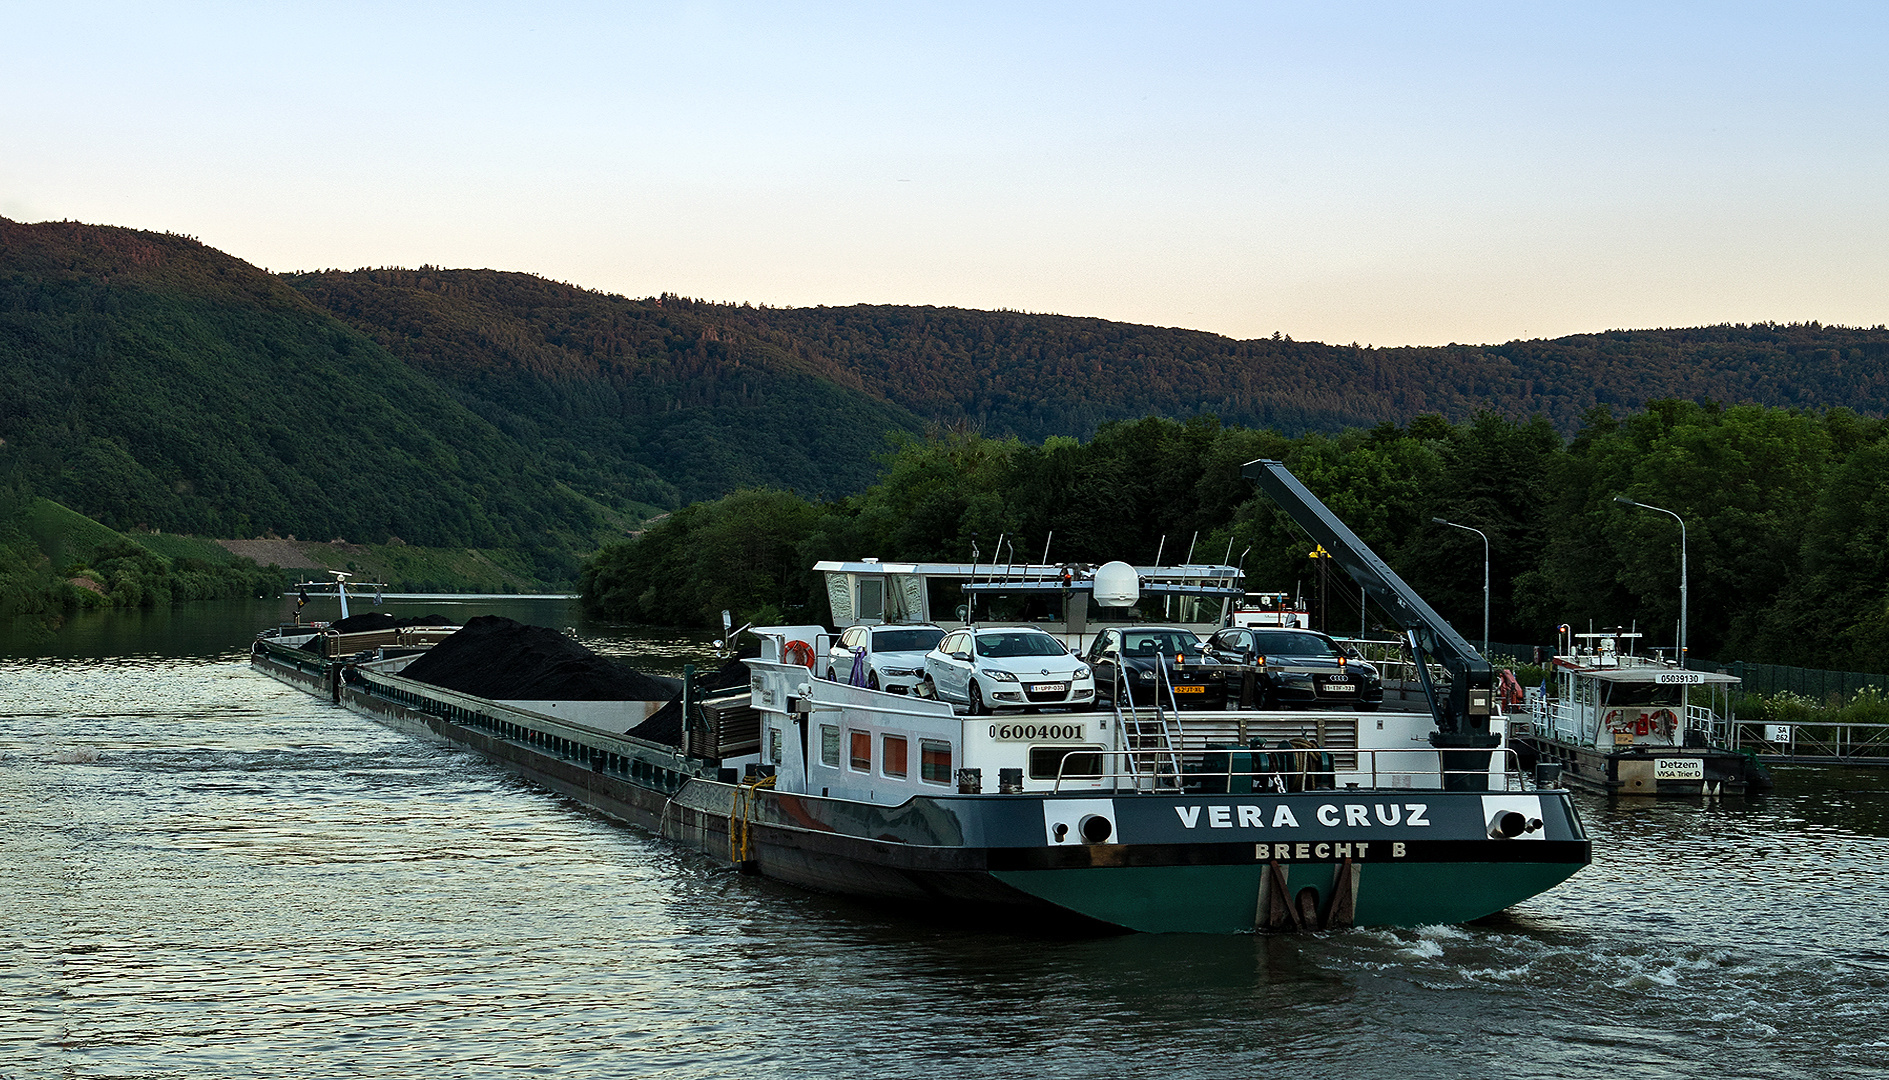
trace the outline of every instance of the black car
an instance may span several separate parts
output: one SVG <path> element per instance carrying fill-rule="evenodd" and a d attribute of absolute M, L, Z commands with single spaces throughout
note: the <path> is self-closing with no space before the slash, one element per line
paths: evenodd
<path fill-rule="evenodd" d="M 1098 704 L 1112 699 L 1125 706 L 1152 707 L 1160 694 L 1162 705 L 1222 709 L 1228 707 L 1230 682 L 1233 696 L 1239 694 L 1239 672 L 1206 653 L 1198 635 L 1184 627 L 1156 625 L 1104 629 L 1099 633 L 1084 658 L 1094 668 L 1095 692 Z M 1173 698 L 1167 698 L 1170 686 Z"/>
<path fill-rule="evenodd" d="M 1231 627 L 1215 633 L 1206 647 L 1209 655 L 1227 664 L 1252 664 L 1258 666 L 1259 707 L 1268 708 L 1350 705 L 1360 711 L 1379 710 L 1383 699 L 1382 679 L 1374 667 L 1351 650 L 1324 634 L 1311 630 L 1270 627 Z"/>

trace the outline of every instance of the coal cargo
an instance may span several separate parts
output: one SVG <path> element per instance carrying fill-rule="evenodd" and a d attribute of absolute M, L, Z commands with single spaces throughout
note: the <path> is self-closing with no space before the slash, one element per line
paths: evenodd
<path fill-rule="evenodd" d="M 462 693 L 502 701 L 666 701 L 680 694 L 680 680 L 648 675 L 596 653 L 554 629 L 520 623 L 500 616 L 481 616 L 468 621 L 462 628 L 401 671 L 405 677 Z"/>

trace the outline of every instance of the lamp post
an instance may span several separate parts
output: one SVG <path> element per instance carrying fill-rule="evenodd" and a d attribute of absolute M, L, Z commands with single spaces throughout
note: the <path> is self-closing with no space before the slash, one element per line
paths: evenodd
<path fill-rule="evenodd" d="M 1678 514 L 1663 508 L 1639 502 L 1623 495 L 1616 495 L 1613 501 L 1629 508 L 1638 508 L 1656 511 L 1672 517 L 1679 523 L 1681 531 L 1680 588 L 1680 606 L 1678 632 L 1676 645 L 1678 662 L 1681 669 L 1686 669 L 1688 657 L 1687 624 L 1688 597 L 1686 529 L 1684 520 Z"/>
<path fill-rule="evenodd" d="M 1490 550 L 1488 538 L 1482 530 L 1452 522 L 1440 517 L 1432 517 L 1434 523 L 1461 529 L 1475 533 L 1482 539 L 1485 551 L 1484 580 L 1483 584 L 1484 598 L 1483 612 L 1484 630 L 1482 651 L 1486 660 L 1489 650 L 1490 620 Z"/>

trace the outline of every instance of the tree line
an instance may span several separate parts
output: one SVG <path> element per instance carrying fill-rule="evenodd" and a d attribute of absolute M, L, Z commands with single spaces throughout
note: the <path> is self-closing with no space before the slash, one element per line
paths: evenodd
<path fill-rule="evenodd" d="M 1694 660 L 1722 658 L 1874 671 L 1889 671 L 1889 424 L 1842 408 L 1820 410 L 1663 400 L 1624 415 L 1597 405 L 1565 439 L 1543 415 L 1517 421 L 1487 409 L 1458 424 L 1433 415 L 1339 433 L 1290 436 L 1200 416 L 1184 421 L 1155 418 L 1103 424 L 1089 442 L 1055 436 L 1034 444 L 961 430 L 892 438 L 878 481 L 856 496 L 820 502 L 779 490 L 754 489 L 684 507 L 630 541 L 609 545 L 584 565 L 580 583 L 586 607 L 608 617 L 666 625 L 713 626 L 725 607 L 747 618 L 828 621 L 823 581 L 809 569 L 821 558 L 968 561 L 974 543 L 986 559 L 1035 561 L 1048 542 L 1051 562 L 1180 561 L 1240 563 L 1249 587 L 1317 595 L 1320 569 L 1301 530 L 1239 474 L 1243 463 L 1279 458 L 1467 638 L 1481 639 L 1483 545 L 1475 535 L 1432 522 L 1438 516 L 1488 534 L 1494 641 L 1549 644 L 1557 624 L 1640 627 L 1648 645 L 1672 646 L 1678 620 L 1680 529 L 1670 516 L 1622 506 L 1617 495 L 1670 510 L 1685 521 L 1690 600 L 1689 641 Z M 1335 631 L 1358 629 L 1358 600 L 1349 583 L 1327 583 L 1326 604 Z"/>

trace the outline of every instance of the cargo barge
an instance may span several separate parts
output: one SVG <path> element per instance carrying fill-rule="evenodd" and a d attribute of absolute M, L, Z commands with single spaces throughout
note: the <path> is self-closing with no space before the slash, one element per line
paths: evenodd
<path fill-rule="evenodd" d="M 814 677 L 816 627 L 756 628 L 761 654 L 728 671 L 741 682 L 689 679 L 676 702 L 636 724 L 598 702 L 524 704 L 450 690 L 403 674 L 413 657 L 350 659 L 331 678 L 337 703 L 402 731 L 468 748 L 554 792 L 750 871 L 796 885 L 1007 926 L 1050 924 L 1079 929 L 1224 933 L 1463 922 L 1489 915 L 1552 887 L 1590 862 L 1591 847 L 1566 789 L 1518 769 L 1491 699 L 1489 666 L 1276 462 L 1255 462 L 1247 468 L 1404 625 L 1422 671 L 1431 657 L 1452 675 L 1448 686 L 1425 685 L 1430 712 L 1228 709 L 1182 712 L 1157 693 L 1143 706 L 969 714 L 943 701 Z M 1086 605 L 1096 582 L 1089 567 L 1043 565 L 986 574 L 982 590 L 1001 593 L 1006 578 L 1039 600 Z M 1133 575 L 1155 587 L 1176 575 L 1152 566 Z M 1206 575 L 1237 594 L 1237 572 L 1226 566 Z M 900 588 L 892 566 L 873 595 Z M 275 651 L 258 651 L 257 666 L 280 665 Z"/>

